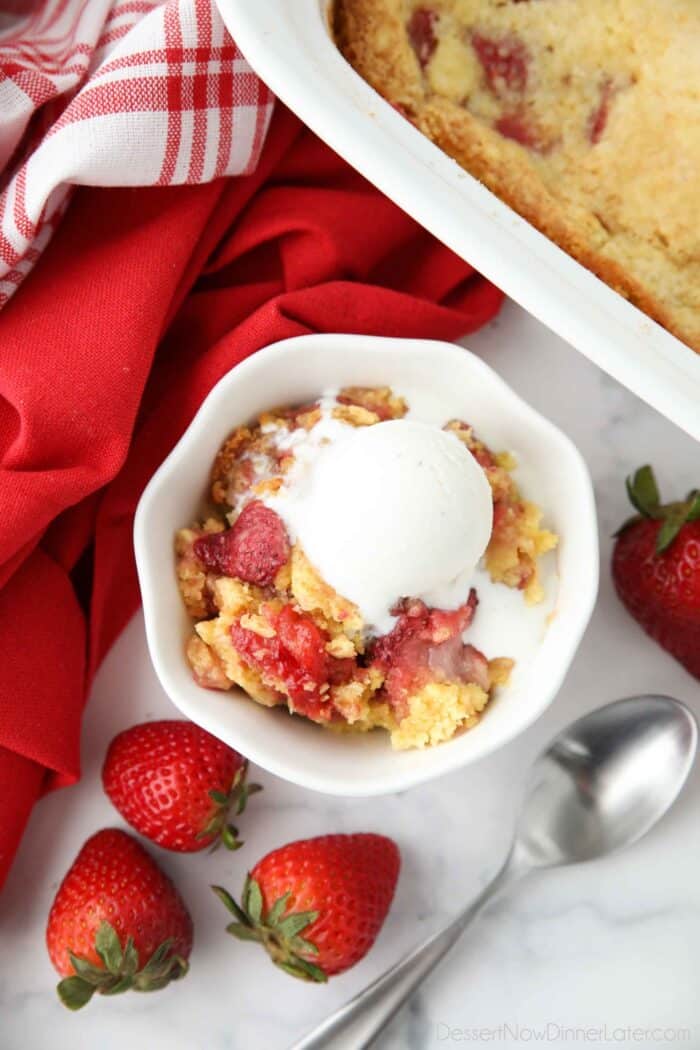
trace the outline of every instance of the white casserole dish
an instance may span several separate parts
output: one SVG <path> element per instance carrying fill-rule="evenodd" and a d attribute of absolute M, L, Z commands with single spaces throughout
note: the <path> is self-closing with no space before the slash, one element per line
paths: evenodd
<path fill-rule="evenodd" d="M 700 357 L 621 297 L 516 214 L 417 131 L 359 77 L 338 52 L 328 32 L 327 0 L 217 0 L 224 21 L 253 68 L 280 98 L 327 143 L 412 216 L 529 311 L 620 382 L 696 438 L 700 440 Z"/>
<path fill-rule="evenodd" d="M 546 709 L 558 691 L 592 612 L 598 585 L 597 525 L 591 481 L 585 463 L 570 440 L 517 396 L 485 363 L 462 348 L 439 342 L 325 334 L 290 339 L 260 351 L 228 373 L 210 393 L 184 436 L 150 481 L 140 501 L 135 520 L 134 540 L 149 651 L 163 688 L 183 714 L 274 774 L 311 789 L 335 795 L 370 796 L 402 790 L 481 758 L 522 732 Z M 429 390 L 444 411 L 444 421 L 457 416 L 470 422 L 493 448 L 514 450 L 519 460 L 519 478 L 526 496 L 544 508 L 546 525 L 559 533 L 561 540 L 556 556 L 548 555 L 554 608 L 548 625 L 474 729 L 432 749 L 392 752 L 386 733 L 336 734 L 281 710 L 263 708 L 236 689 L 223 693 L 202 688 L 194 682 L 183 651 L 193 626 L 184 609 L 175 577 L 173 546 L 175 530 L 201 517 L 204 510 L 210 468 L 216 452 L 231 430 L 273 405 L 307 403 L 325 389 L 346 385 L 380 385 L 386 383 L 401 390 Z M 510 655 L 506 636 L 500 650 L 490 655 Z M 530 613 L 523 600 L 523 615 Z"/>

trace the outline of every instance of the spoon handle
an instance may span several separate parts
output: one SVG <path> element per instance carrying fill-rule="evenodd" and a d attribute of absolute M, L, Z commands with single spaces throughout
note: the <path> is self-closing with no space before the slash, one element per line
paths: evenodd
<path fill-rule="evenodd" d="M 464 930 L 496 892 L 512 879 L 515 873 L 510 866 L 510 856 L 495 877 L 471 904 L 445 927 L 430 937 L 330 1016 L 309 1034 L 293 1045 L 289 1050 L 366 1050 L 410 996 L 456 942 Z"/>

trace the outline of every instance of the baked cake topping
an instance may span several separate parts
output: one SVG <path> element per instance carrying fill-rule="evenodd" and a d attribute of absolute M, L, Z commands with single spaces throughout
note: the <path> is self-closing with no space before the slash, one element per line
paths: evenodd
<path fill-rule="evenodd" d="M 693 0 L 529 0 L 336 0 L 335 29 L 340 48 L 359 73 L 439 146 L 553 240 L 696 350 L 700 350 L 700 97 L 696 60 L 700 52 L 700 4 Z"/>

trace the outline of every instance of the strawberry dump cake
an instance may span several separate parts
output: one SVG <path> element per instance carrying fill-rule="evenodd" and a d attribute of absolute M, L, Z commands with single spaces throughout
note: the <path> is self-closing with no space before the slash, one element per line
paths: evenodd
<path fill-rule="evenodd" d="M 700 51 L 700 4 L 695 0 L 413 0 L 336 0 L 334 30 L 339 47 L 357 72 L 430 139 L 546 235 L 669 330 L 700 352 L 700 100 L 696 59 Z"/>
<path fill-rule="evenodd" d="M 521 497 L 512 473 L 516 464 L 511 454 L 491 452 L 465 421 L 451 420 L 442 425 L 415 418 L 407 400 L 385 387 L 353 387 L 326 394 L 313 404 L 264 412 L 253 425 L 236 428 L 217 454 L 211 477 L 212 513 L 204 521 L 178 531 L 175 542 L 177 577 L 185 606 L 195 625 L 186 652 L 196 682 L 219 691 L 238 686 L 262 706 L 279 706 L 336 730 L 386 729 L 396 749 L 434 745 L 476 724 L 497 687 L 506 683 L 513 667 L 512 653 L 484 652 L 476 644 L 483 596 L 509 594 L 518 602 L 518 617 L 527 617 L 543 596 L 538 559 L 557 544 L 555 535 L 540 526 L 541 510 Z"/>

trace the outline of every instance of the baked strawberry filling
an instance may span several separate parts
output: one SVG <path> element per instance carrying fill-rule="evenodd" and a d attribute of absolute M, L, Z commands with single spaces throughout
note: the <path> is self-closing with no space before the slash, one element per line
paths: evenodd
<path fill-rule="evenodd" d="M 437 38 L 435 32 L 438 15 L 436 11 L 426 8 L 417 8 L 413 13 L 408 24 L 408 34 L 421 67 L 425 67 L 430 60 L 437 45 Z"/>
<path fill-rule="evenodd" d="M 488 690 L 488 661 L 479 651 L 463 642 L 462 635 L 472 621 L 477 605 L 476 591 L 472 590 L 466 603 L 455 611 L 448 611 L 430 608 L 419 599 L 403 599 L 392 612 L 399 617 L 391 633 L 376 639 L 372 651 L 372 661 L 384 674 L 384 693 L 399 719 L 407 713 L 410 696 L 431 680 L 472 682 Z"/>
<path fill-rule="evenodd" d="M 461 25 L 461 16 L 451 17 L 448 10 L 422 6 L 414 9 L 406 24 L 407 36 L 428 84 L 433 84 L 431 71 L 435 71 L 436 83 L 443 88 L 460 75 L 457 71 L 464 59 L 442 65 L 439 50 L 441 39 L 456 39 L 471 50 L 480 73 L 480 83 L 471 83 L 468 96 L 460 101 L 502 136 L 521 145 L 534 153 L 547 154 L 559 143 L 562 130 L 552 112 L 543 114 L 538 99 L 542 89 L 539 74 L 552 66 L 551 50 L 536 48 L 535 54 L 515 29 L 498 30 L 479 21 L 471 26 L 467 18 Z M 598 101 L 591 109 L 590 101 L 580 104 L 580 131 L 591 146 L 597 145 L 604 136 L 615 97 L 622 86 L 630 86 L 624 79 L 604 72 L 600 83 Z M 571 89 L 575 70 L 561 74 L 560 95 Z M 493 113 L 494 103 L 500 112 Z M 512 0 L 515 4 L 526 0 Z"/>
<path fill-rule="evenodd" d="M 194 542 L 194 552 L 207 568 L 222 574 L 239 578 L 247 582 L 264 586 L 271 584 L 277 572 L 288 560 L 290 549 L 289 542 L 284 524 L 276 513 L 259 501 L 252 501 L 245 506 L 231 528 L 202 537 Z"/>
<path fill-rule="evenodd" d="M 495 96 L 499 98 L 523 94 L 527 87 L 530 58 L 527 48 L 517 37 L 510 35 L 494 38 L 475 31 L 471 36 L 472 46 L 483 70 L 488 87 Z"/>
<path fill-rule="evenodd" d="M 605 77 L 599 89 L 599 101 L 597 107 L 591 112 L 589 120 L 589 137 L 591 144 L 595 145 L 600 141 L 607 125 L 614 96 L 617 90 L 609 77 Z"/>
<path fill-rule="evenodd" d="M 330 682 L 342 681 L 353 673 L 354 661 L 337 660 L 327 654 L 325 648 L 329 638 L 308 615 L 298 612 L 289 604 L 277 610 L 267 605 L 262 607 L 262 614 L 273 632 L 270 636 L 263 635 L 236 622 L 230 628 L 232 642 L 236 650 L 249 666 L 259 671 L 266 684 L 287 694 L 291 711 L 319 721 L 337 720 L 340 716 L 329 701 Z"/>
<path fill-rule="evenodd" d="M 502 136 L 538 153 L 545 153 L 551 148 L 551 143 L 534 122 L 528 118 L 524 111 L 520 110 L 504 114 L 495 121 L 494 127 Z"/>

